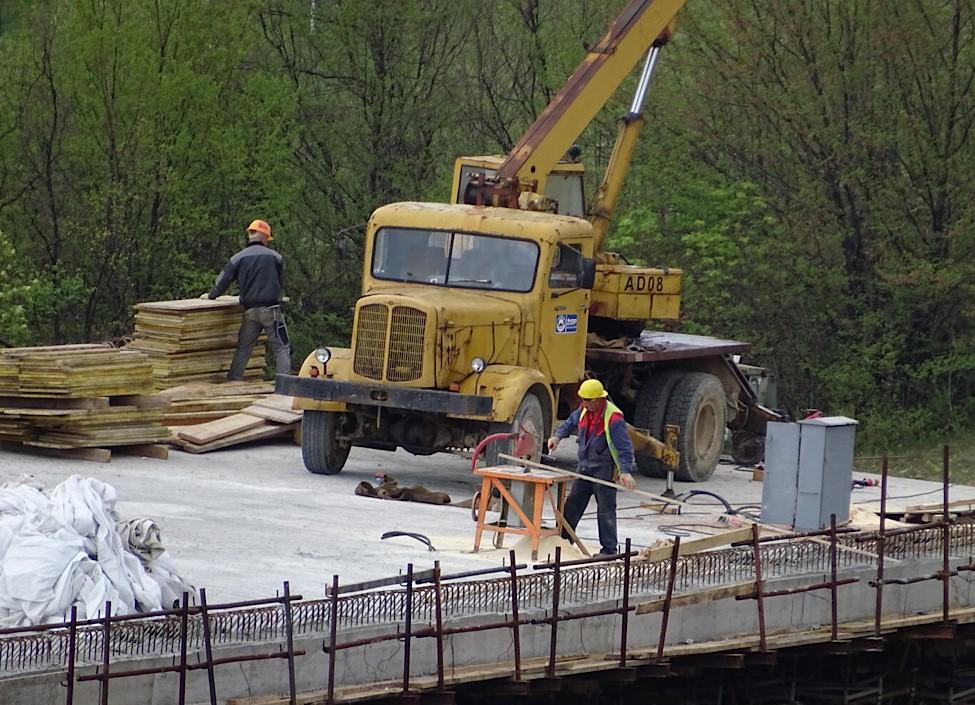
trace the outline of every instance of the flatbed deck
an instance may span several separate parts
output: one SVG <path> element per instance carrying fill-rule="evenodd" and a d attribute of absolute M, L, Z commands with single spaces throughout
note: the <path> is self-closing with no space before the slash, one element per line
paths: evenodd
<path fill-rule="evenodd" d="M 586 354 L 588 359 L 616 363 L 637 363 L 670 361 L 719 355 L 728 355 L 741 354 L 751 349 L 749 343 L 706 336 L 656 331 L 644 331 L 641 335 L 638 343 L 627 347 L 588 347 Z"/>

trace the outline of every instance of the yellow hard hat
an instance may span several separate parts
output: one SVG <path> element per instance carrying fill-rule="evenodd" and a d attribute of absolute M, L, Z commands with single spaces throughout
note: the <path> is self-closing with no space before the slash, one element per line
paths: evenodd
<path fill-rule="evenodd" d="M 580 386 L 577 393 L 580 399 L 589 400 L 608 397 L 608 393 L 601 382 L 596 379 L 586 379 Z"/>
<path fill-rule="evenodd" d="M 270 225 L 266 221 L 255 218 L 247 228 L 248 233 L 258 232 L 264 234 L 269 242 L 274 239 L 272 238 Z"/>

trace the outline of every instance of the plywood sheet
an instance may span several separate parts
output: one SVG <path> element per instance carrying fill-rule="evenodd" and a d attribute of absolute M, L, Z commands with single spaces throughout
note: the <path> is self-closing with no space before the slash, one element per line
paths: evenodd
<path fill-rule="evenodd" d="M 295 423 L 300 420 L 302 416 L 301 412 L 286 410 L 255 404 L 243 409 L 242 413 L 255 417 L 278 423 L 285 424 Z"/>
<path fill-rule="evenodd" d="M 292 427 L 288 425 L 282 425 L 261 421 L 261 425 L 231 436 L 228 436 L 207 444 L 197 444 L 183 440 L 177 443 L 178 447 L 190 453 L 202 453 L 241 444 L 288 434 L 292 432 Z"/>
<path fill-rule="evenodd" d="M 250 415 L 241 413 L 232 415 L 224 418 L 195 426 L 184 428 L 178 434 L 179 438 L 198 445 L 205 445 L 226 437 L 231 436 L 264 425 L 264 420 Z"/>

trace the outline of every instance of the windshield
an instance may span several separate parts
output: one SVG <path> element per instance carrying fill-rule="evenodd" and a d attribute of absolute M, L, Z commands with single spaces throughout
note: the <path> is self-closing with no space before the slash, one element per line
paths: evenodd
<path fill-rule="evenodd" d="M 539 252 L 537 243 L 493 236 L 419 229 L 395 228 L 386 227 L 376 233 L 372 270 L 373 276 L 379 279 L 458 287 L 524 292 L 530 291 L 533 285 Z"/>

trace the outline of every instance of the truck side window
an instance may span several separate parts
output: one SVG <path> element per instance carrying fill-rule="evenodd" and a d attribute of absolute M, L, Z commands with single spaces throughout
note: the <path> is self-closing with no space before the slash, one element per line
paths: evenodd
<path fill-rule="evenodd" d="M 574 288 L 579 286 L 579 277 L 582 255 L 578 245 L 568 245 L 560 243 L 554 255 L 549 280 L 549 287 L 554 289 L 565 288 Z"/>

